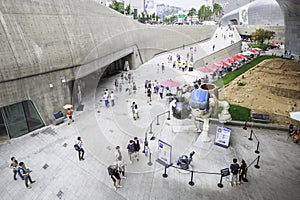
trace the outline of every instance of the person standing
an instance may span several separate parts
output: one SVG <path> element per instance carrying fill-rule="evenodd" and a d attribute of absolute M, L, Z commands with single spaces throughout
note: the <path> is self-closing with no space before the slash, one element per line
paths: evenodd
<path fill-rule="evenodd" d="M 144 150 L 145 155 L 147 158 L 150 153 L 151 155 L 151 153 L 150 149 L 148 143 L 149 142 L 145 143 Z"/>
<path fill-rule="evenodd" d="M 214 52 L 215 47 L 215 44 L 214 43 L 212 48 Z"/>
<path fill-rule="evenodd" d="M 164 87 L 162 86 L 160 87 L 158 92 L 161 99 L 163 99 L 163 95 Z"/>
<path fill-rule="evenodd" d="M 110 96 L 111 105 L 114 106 L 115 105 L 114 98 L 114 94 L 112 90 Z"/>
<path fill-rule="evenodd" d="M 32 184 L 36 182 L 37 181 L 34 181 L 32 180 L 30 174 L 31 172 L 32 171 L 25 167 L 25 166 L 24 162 L 21 162 L 20 161 L 18 170 L 20 174 L 24 179 L 25 180 L 25 184 L 26 188 L 30 189 L 32 188 L 28 183 L 29 180 L 30 184 Z"/>
<path fill-rule="evenodd" d="M 80 162 L 81 160 L 85 160 L 84 159 L 83 157 L 85 152 L 83 148 L 83 143 L 81 139 L 81 137 L 78 137 L 76 142 L 74 146 L 77 146 L 77 149 Z"/>
<path fill-rule="evenodd" d="M 70 125 L 71 122 L 74 122 L 74 120 L 72 116 L 73 114 L 73 110 L 70 108 L 68 108 L 66 112 L 67 114 L 68 121 L 68 125 Z"/>
<path fill-rule="evenodd" d="M 136 94 L 137 88 L 135 82 L 133 82 L 132 91 L 133 89 L 133 94 Z"/>
<path fill-rule="evenodd" d="M 247 165 L 245 161 L 243 159 L 241 162 L 240 171 L 239 178 L 239 182 L 242 183 L 246 180 L 247 169 Z"/>
<path fill-rule="evenodd" d="M 130 140 L 128 146 L 127 146 L 129 158 L 130 160 L 130 164 L 132 164 L 134 158 L 135 152 L 135 144 L 133 140 Z"/>
<path fill-rule="evenodd" d="M 135 153 L 135 157 L 137 160 L 138 161 L 139 161 L 139 157 L 140 145 L 139 141 L 137 137 L 134 137 L 134 141 Z"/>
<path fill-rule="evenodd" d="M 122 155 L 120 150 L 120 146 L 116 146 L 115 148 L 115 152 L 116 162 L 118 161 L 122 161 Z"/>
<path fill-rule="evenodd" d="M 232 187 L 234 183 L 234 179 L 237 186 L 238 183 L 238 179 L 239 169 L 240 168 L 238 162 L 237 164 L 237 159 L 235 158 L 234 157 L 233 162 L 230 166 L 231 176 L 231 185 Z"/>
<path fill-rule="evenodd" d="M 9 166 L 10 170 L 11 168 L 13 172 L 13 176 L 14 180 L 17 180 L 18 168 L 18 162 L 15 157 L 11 157 L 11 164 Z"/>

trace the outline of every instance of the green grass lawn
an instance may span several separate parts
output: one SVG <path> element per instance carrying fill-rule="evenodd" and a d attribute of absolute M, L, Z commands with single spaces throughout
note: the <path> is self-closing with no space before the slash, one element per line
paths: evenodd
<path fill-rule="evenodd" d="M 222 78 L 212 83 L 214 84 L 219 88 L 220 88 L 229 83 L 237 77 L 244 73 L 258 64 L 264 60 L 274 58 L 280 58 L 276 56 L 267 56 L 263 55 L 265 56 L 261 56 L 254 59 L 250 62 L 244 65 L 237 70 L 231 72 Z M 229 113 L 230 113 L 233 120 L 242 121 L 250 121 L 251 119 L 251 110 L 248 108 L 232 104 L 230 104 L 230 106 Z"/>

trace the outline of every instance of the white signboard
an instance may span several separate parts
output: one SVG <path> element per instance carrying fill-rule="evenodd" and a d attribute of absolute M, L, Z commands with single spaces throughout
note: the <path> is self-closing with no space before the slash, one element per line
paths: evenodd
<path fill-rule="evenodd" d="M 171 165 L 171 158 L 172 146 L 162 141 L 163 140 L 158 140 L 158 162 L 164 165 Z"/>
<path fill-rule="evenodd" d="M 215 144 L 223 147 L 229 147 L 231 131 L 231 129 L 224 127 L 218 126 L 217 128 L 215 140 Z"/>
<path fill-rule="evenodd" d="M 239 22 L 242 24 L 248 24 L 248 9 L 249 5 L 248 5 L 241 7 L 239 10 Z"/>

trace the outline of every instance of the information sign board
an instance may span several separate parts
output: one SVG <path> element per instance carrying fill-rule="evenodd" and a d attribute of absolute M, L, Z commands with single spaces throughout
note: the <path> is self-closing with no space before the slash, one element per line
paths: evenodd
<path fill-rule="evenodd" d="M 171 158 L 172 146 L 161 140 L 158 140 L 158 159 L 157 161 L 162 164 L 166 166 L 172 165 L 171 164 Z"/>
<path fill-rule="evenodd" d="M 218 126 L 217 128 L 215 140 L 215 144 L 220 146 L 228 148 L 230 143 L 230 141 L 231 129 L 224 127 Z"/>

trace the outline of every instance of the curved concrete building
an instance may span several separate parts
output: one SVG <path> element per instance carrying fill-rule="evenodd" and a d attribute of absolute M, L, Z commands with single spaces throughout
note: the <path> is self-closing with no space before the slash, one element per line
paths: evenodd
<path fill-rule="evenodd" d="M 0 6 L 0 38 L 1 44 L 0 55 L 0 89 L 1 94 L 0 101 L 0 136 L 16 137 L 52 122 L 54 118 L 52 114 L 62 109 L 63 105 L 68 103 L 79 105 L 77 95 L 83 93 L 80 83 L 80 79 L 94 72 L 100 78 L 104 72 L 115 71 L 122 68 L 126 59 L 130 65 L 133 68 L 152 58 L 155 54 L 190 43 L 207 39 L 212 35 L 216 28 L 211 26 L 202 29 L 192 26 L 169 26 L 163 27 L 143 25 L 116 12 L 94 1 L 68 0 L 56 0 L 52 1 L 42 0 L 37 1 L 29 0 L 20 1 L 14 0 L 2 0 Z"/>
<path fill-rule="evenodd" d="M 223 24 L 246 25 L 284 25 L 284 17 L 282 12 L 278 4 L 275 0 L 258 0 L 253 2 L 252 2 L 232 11 L 228 13 L 222 17 L 221 21 Z"/>

